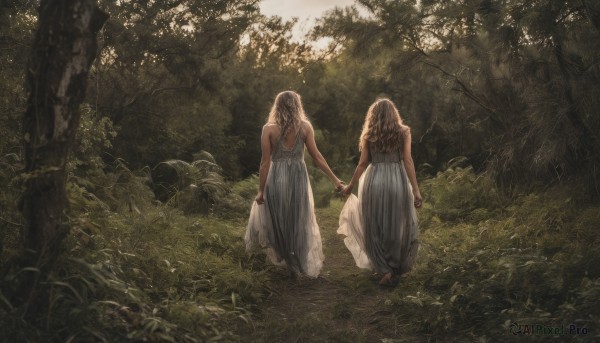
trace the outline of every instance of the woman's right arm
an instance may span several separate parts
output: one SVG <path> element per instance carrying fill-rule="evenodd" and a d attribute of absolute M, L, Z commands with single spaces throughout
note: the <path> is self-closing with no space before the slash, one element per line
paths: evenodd
<path fill-rule="evenodd" d="M 411 153 L 411 136 L 410 129 L 407 129 L 404 135 L 404 150 L 403 159 L 405 168 L 410 184 L 411 184 L 414 197 L 414 206 L 418 208 L 422 206 L 422 197 L 418 186 L 414 164 Z"/>
<path fill-rule="evenodd" d="M 268 174 L 270 168 L 271 162 L 271 152 L 270 133 L 271 131 L 269 125 L 264 125 L 261 136 L 261 150 L 262 154 L 259 172 L 259 192 L 255 199 L 258 204 L 264 204 L 264 191 Z"/>
<path fill-rule="evenodd" d="M 352 179 L 346 187 L 341 191 L 342 195 L 347 196 L 351 193 L 353 188 L 358 182 L 365 169 L 369 166 L 369 151 L 367 147 L 366 147 L 361 150 L 360 158 L 354 173 Z"/>
<path fill-rule="evenodd" d="M 337 178 L 337 177 L 330 168 L 325 159 L 317 148 L 314 135 L 314 130 L 310 122 L 305 122 L 306 140 L 306 146 L 309 153 L 313 159 L 318 168 L 322 170 L 330 179 L 336 188 L 337 189 L 341 189 L 343 186 L 343 182 Z"/>

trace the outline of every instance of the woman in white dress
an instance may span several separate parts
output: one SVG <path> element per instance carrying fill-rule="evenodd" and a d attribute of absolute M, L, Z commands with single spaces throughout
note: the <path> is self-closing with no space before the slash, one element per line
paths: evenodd
<path fill-rule="evenodd" d="M 267 122 L 263 128 L 261 139 L 262 156 L 259 175 L 259 192 L 252 207 L 245 237 L 247 250 L 257 246 L 264 248 L 269 258 L 274 264 L 287 266 L 293 278 L 301 272 L 311 277 L 318 277 L 324 258 L 320 233 L 315 217 L 312 191 L 304 159 L 305 146 L 316 165 L 328 176 L 337 189 L 341 189 L 343 185 L 330 168 L 316 146 L 313 127 L 306 117 L 299 95 L 292 91 L 286 91 L 278 94 L 273 105 Z"/>
<path fill-rule="evenodd" d="M 410 270 L 415 261 L 418 248 L 418 230 L 416 209 L 422 206 L 422 199 L 417 182 L 414 165 L 411 155 L 411 135 L 409 127 L 403 124 L 397 109 L 389 99 L 380 99 L 371 105 L 367 113 L 359 143 L 360 159 L 351 181 L 342 191 L 343 195 L 349 196 L 341 213 L 338 233 L 345 235 L 345 244 L 352 254 L 358 267 L 374 270 L 383 275 L 379 285 L 394 286 L 398 283 L 398 276 Z M 358 183 L 358 197 L 351 195 L 352 189 Z"/>

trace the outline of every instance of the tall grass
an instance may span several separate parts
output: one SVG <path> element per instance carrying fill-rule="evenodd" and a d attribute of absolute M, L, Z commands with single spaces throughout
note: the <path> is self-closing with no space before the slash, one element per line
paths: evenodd
<path fill-rule="evenodd" d="M 0 293 L 0 342 L 40 341 L 62 341 L 69 342 L 92 341 L 110 342 L 123 341 L 200 342 L 215 340 L 235 341 L 240 339 L 236 334 L 238 325 L 248 325 L 251 311 L 267 294 L 268 269 L 262 256 L 247 255 L 242 241 L 245 215 L 229 213 L 227 219 L 214 215 L 186 215 L 176 207 L 154 201 L 146 171 L 132 172 L 121 162 L 109 173 L 102 173 L 88 178 L 71 176 L 68 189 L 71 203 L 71 231 L 55 269 L 41 282 L 39 292 L 48 296 L 47 308 L 24 320 L 27 305 L 11 299 L 8 294 L 16 274 L 37 271 L 23 270 L 8 273 L 2 281 L 2 288 L 7 294 Z M 1 239 L 7 248 L 0 262 L 4 265 L 17 250 L 18 242 L 5 231 Z M 230 194 L 224 200 L 230 199 L 233 207 L 244 201 L 240 195 Z"/>
<path fill-rule="evenodd" d="M 388 299 L 387 303 L 394 311 L 414 324 L 415 332 L 426 334 L 435 339 L 494 341 L 542 339 L 561 335 L 513 335 L 511 330 L 518 331 L 514 325 L 537 325 L 549 328 L 574 326 L 591 331 L 588 335 L 562 336 L 562 339 L 589 341 L 599 337 L 597 330 L 600 325 L 600 309 L 597 305 L 600 294 L 600 207 L 589 203 L 581 193 L 573 193 L 581 186 L 576 184 L 559 185 L 531 194 L 522 194 L 510 199 L 499 192 L 488 177 L 475 174 L 470 168 L 450 169 L 423 183 L 426 200 L 424 209 L 420 213 L 422 246 L 416 267 Z"/>
<path fill-rule="evenodd" d="M 3 342 L 26 341 L 104 342 L 131 341 L 197 342 L 243 340 L 271 292 L 274 275 L 262 255 L 246 255 L 242 239 L 248 211 L 258 188 L 257 176 L 227 186 L 229 193 L 223 196 L 213 212 L 207 215 L 185 215 L 179 207 L 154 201 L 147 171 L 133 172 L 122 163 L 117 163 L 110 173 L 70 179 L 71 232 L 56 268 L 40 285 L 40 292 L 48 295 L 48 306 L 31 318 L 23 319 L 24 307 L 0 292 L 0 331 Z M 563 184 L 533 193 L 509 196 L 498 190 L 488 176 L 475 174 L 471 168 L 452 167 L 420 184 L 427 201 L 419 214 L 422 246 L 415 269 L 402 280 L 399 287 L 385 295 L 384 306 L 401 320 L 412 337 L 422 337 L 426 340 L 481 341 L 530 340 L 544 336 L 512 336 L 511 326 L 537 324 L 552 327 L 573 325 L 590 330 L 592 335 L 564 336 L 570 339 L 592 341 L 600 322 L 600 311 L 596 303 L 600 297 L 600 209 L 574 190 L 580 188 L 578 184 Z M 338 213 L 327 207 L 333 193 L 330 181 L 312 169 L 315 204 L 325 207 L 320 212 L 334 222 Z M 18 244 L 19 221 L 15 210 L 5 210 L 3 218 L 13 221 L 0 236 L 4 246 L 0 262 L 4 265 Z M 334 306 L 334 318 L 353 319 L 347 299 Z M 273 322 L 271 331 L 304 329 L 312 326 L 304 322 L 289 322 L 282 327 Z M 19 190 L 10 187 L 0 198 L 3 204 L 14 204 Z M 33 270 L 20 270 L 6 276 L 1 289 L 8 290 L 15 273 L 37 272 Z M 330 278 L 350 278 L 349 274 L 333 271 Z M 13 176 L 5 169 L 0 175 L 6 180 Z M 327 313 L 316 313 L 314 318 L 329 318 Z M 339 285 L 353 284 L 339 279 Z M 346 291 L 350 293 L 359 291 L 350 287 Z"/>

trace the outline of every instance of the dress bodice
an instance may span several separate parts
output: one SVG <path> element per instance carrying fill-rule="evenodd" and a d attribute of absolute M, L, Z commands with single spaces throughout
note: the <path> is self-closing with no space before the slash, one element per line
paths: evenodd
<path fill-rule="evenodd" d="M 295 140 L 293 146 L 288 148 L 284 144 L 284 138 L 282 134 L 278 137 L 274 148 L 272 152 L 271 157 L 272 161 L 275 162 L 283 160 L 303 160 L 304 156 L 304 138 L 302 135 L 300 129 L 296 134 Z"/>
<path fill-rule="evenodd" d="M 369 148 L 370 162 L 373 163 L 384 163 L 388 162 L 392 163 L 396 163 L 400 162 L 403 158 L 403 153 L 401 149 L 389 152 L 382 152 L 377 149 L 373 144 L 369 144 Z"/>
<path fill-rule="evenodd" d="M 403 147 L 404 143 L 402 142 L 398 148 L 398 149 L 388 152 L 382 152 L 371 142 L 368 143 L 369 155 L 369 161 L 372 163 L 398 163 L 402 161 L 404 157 L 404 151 Z M 403 140 L 408 136 L 405 135 L 409 134 L 409 128 L 402 128 L 400 132 L 401 136 Z"/>

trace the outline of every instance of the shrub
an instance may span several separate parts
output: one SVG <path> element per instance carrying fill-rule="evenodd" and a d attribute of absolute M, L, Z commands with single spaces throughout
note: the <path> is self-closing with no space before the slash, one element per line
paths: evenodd
<path fill-rule="evenodd" d="M 500 196 L 485 176 L 476 176 L 470 168 L 454 168 L 424 182 L 427 198 L 426 205 L 420 213 L 422 233 L 420 238 L 422 245 L 416 267 L 403 284 L 388 297 L 388 303 L 399 315 L 418 325 L 417 331 L 436 338 L 461 337 L 488 341 L 508 337 L 511 323 L 559 326 L 575 323 L 580 327 L 598 327 L 600 312 L 593 299 L 600 293 L 600 250 L 598 246 L 600 219 L 600 207 L 585 202 L 583 193 L 573 194 L 579 184 L 565 184 L 510 199 Z M 584 340 L 588 338 L 581 336 L 572 338 Z"/>

